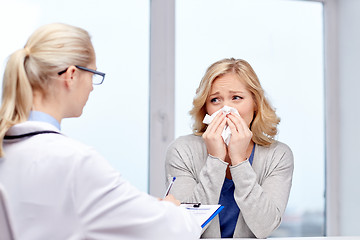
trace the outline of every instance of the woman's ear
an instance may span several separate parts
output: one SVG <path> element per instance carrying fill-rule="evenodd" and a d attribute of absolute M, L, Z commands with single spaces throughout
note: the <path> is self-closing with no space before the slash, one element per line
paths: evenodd
<path fill-rule="evenodd" d="M 63 74 L 64 76 L 64 83 L 67 88 L 71 89 L 74 84 L 74 81 L 77 76 L 76 68 L 75 66 L 71 66 L 69 67 L 68 67 L 67 71 Z"/>

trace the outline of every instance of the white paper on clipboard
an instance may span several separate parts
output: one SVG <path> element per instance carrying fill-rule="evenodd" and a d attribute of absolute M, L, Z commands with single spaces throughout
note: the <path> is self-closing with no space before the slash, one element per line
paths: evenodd
<path fill-rule="evenodd" d="M 219 205 L 204 205 L 200 204 L 200 206 L 196 206 L 193 204 L 182 204 L 179 206 L 184 208 L 192 214 L 193 214 L 196 219 L 201 227 L 203 228 L 220 212 L 223 208 L 223 206 Z"/>

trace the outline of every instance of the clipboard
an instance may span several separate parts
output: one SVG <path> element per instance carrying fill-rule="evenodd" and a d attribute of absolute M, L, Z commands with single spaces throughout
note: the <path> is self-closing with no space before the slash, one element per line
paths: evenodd
<path fill-rule="evenodd" d="M 196 219 L 201 227 L 202 228 L 204 228 L 224 207 L 225 206 L 217 205 L 206 205 L 198 204 L 200 205 L 188 204 L 182 204 L 179 206 L 184 208 L 192 214 Z"/>

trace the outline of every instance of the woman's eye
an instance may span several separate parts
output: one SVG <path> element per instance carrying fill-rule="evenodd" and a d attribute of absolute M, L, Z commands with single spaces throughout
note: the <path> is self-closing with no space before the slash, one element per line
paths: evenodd
<path fill-rule="evenodd" d="M 219 101 L 219 99 L 217 98 L 212 98 L 210 101 L 213 103 L 215 103 Z"/>
<path fill-rule="evenodd" d="M 234 95 L 233 100 L 236 100 L 243 99 L 243 97 L 239 96 L 235 96 Z"/>

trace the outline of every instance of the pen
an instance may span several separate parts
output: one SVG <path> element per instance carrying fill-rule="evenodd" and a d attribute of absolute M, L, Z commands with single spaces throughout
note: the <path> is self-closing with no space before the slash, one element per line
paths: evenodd
<path fill-rule="evenodd" d="M 164 195 L 164 198 L 168 195 L 173 184 L 176 178 L 177 177 L 173 177 L 172 180 L 169 185 Z"/>

